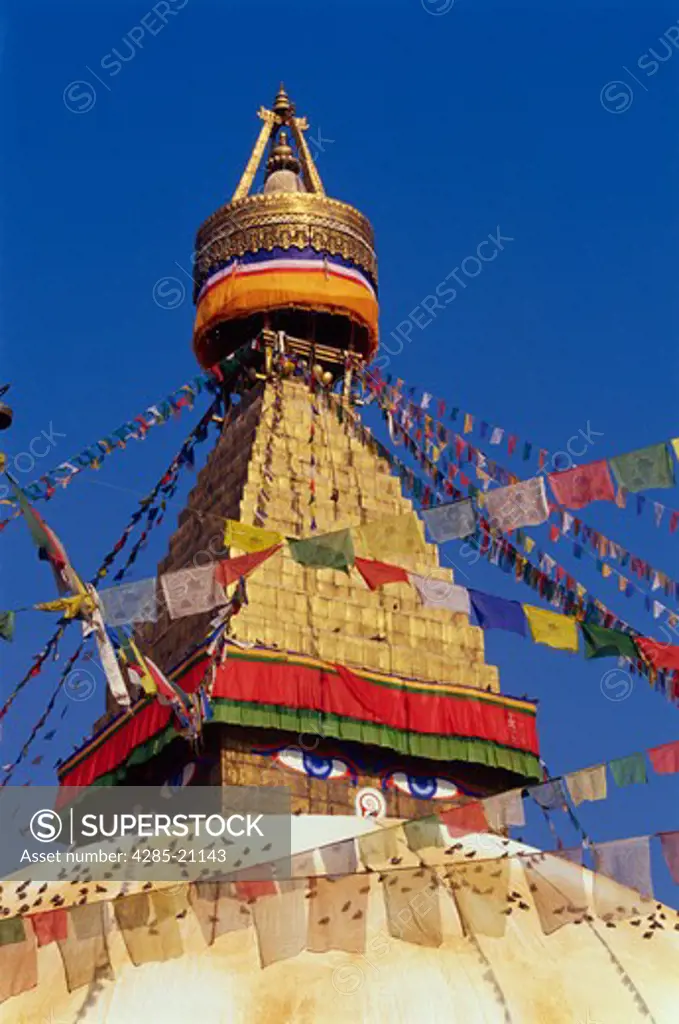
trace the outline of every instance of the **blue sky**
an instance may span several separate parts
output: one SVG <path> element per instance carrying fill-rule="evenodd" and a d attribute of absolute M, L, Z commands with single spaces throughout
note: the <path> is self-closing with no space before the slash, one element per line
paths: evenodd
<path fill-rule="evenodd" d="M 669 5 L 634 3 L 592 12 L 582 5 L 492 3 L 481 0 L 421 0 L 228 3 L 175 0 L 163 26 L 146 2 L 43 4 L 5 0 L 1 5 L 3 99 L 1 336 L 3 377 L 11 382 L 17 424 L 1 441 L 11 457 L 26 451 L 33 438 L 51 432 L 55 447 L 19 478 L 26 483 L 152 404 L 195 374 L 190 345 L 192 314 L 188 276 L 195 229 L 234 189 L 258 130 L 257 106 L 270 102 L 281 78 L 312 124 L 315 152 L 328 191 L 359 206 L 375 224 L 380 263 L 381 328 L 384 339 L 493 231 L 511 237 L 502 252 L 392 358 L 391 372 L 546 448 L 556 451 L 588 424 L 598 433 L 590 457 L 602 458 L 678 435 L 677 148 L 674 120 L 679 84 L 679 53 L 671 43 L 679 15 Z M 488 660 L 500 666 L 504 691 L 539 697 L 542 752 L 554 774 L 672 741 L 679 736 L 677 710 L 637 678 L 625 700 L 611 700 L 600 680 L 613 663 L 592 663 L 505 635 L 487 636 Z M 84 575 L 92 573 L 197 418 L 198 410 L 110 458 L 99 474 L 85 473 L 43 509 Z M 580 818 L 595 841 L 677 828 L 678 778 L 668 776 L 582 809 Z M 629 510 L 594 506 L 583 518 L 676 577 L 678 536 Z M 52 577 L 35 558 L 27 533 L 14 523 L 0 538 L 3 605 L 15 607 L 52 597 Z M 16 781 L 48 782 L 51 764 L 80 741 L 103 706 L 101 681 L 90 701 L 57 704 L 54 741 L 34 745 L 46 763 L 17 774 Z M 3 724 L 2 762 L 12 759 L 57 679 L 58 663 L 33 682 Z M 637 597 L 627 600 L 561 545 L 547 550 L 635 627 L 653 634 L 657 628 Z M 5 698 L 49 632 L 50 622 L 36 614 L 21 615 L 15 644 L 3 647 L 0 692 Z M 530 602 L 535 596 L 486 564 L 470 569 L 471 585 Z M 137 563 L 136 578 L 152 574 L 176 519 L 172 515 Z M 654 857 L 657 892 L 675 906 L 678 895 L 659 856 Z M 536 816 L 524 838 L 549 841 Z M 679 508 L 678 489 L 650 496 Z M 460 565 L 459 549 L 452 545 L 444 554 Z"/>

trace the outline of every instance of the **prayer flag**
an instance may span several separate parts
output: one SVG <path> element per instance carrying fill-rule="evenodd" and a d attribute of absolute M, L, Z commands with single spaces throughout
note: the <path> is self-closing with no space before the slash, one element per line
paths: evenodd
<path fill-rule="evenodd" d="M 652 896 L 651 866 L 650 859 L 650 841 L 648 836 L 643 836 L 592 845 L 596 871 L 646 896 Z"/>
<path fill-rule="evenodd" d="M 418 556 L 424 553 L 425 547 L 419 520 L 413 511 L 401 515 L 389 517 L 362 526 L 354 530 L 354 535 L 362 553 L 376 560 L 385 561 L 403 556 Z"/>
<path fill-rule="evenodd" d="M 224 547 L 235 547 L 247 553 L 254 553 L 263 551 L 281 544 L 284 538 L 279 532 L 245 524 L 238 521 L 227 519 L 225 528 Z"/>
<path fill-rule="evenodd" d="M 507 859 L 494 858 L 477 864 L 462 864 L 451 867 L 447 873 L 459 914 L 467 930 L 473 935 L 489 936 L 498 938 L 504 935 L 507 924 L 507 900 L 509 888 L 510 866 Z"/>
<path fill-rule="evenodd" d="M 534 642 L 545 644 L 558 649 L 578 651 L 578 632 L 576 620 L 555 612 L 524 604 L 523 608 L 529 623 L 531 634 Z"/>
<path fill-rule="evenodd" d="M 232 558 L 219 560 L 216 565 L 215 572 L 215 581 L 225 587 L 250 574 L 256 568 L 279 550 L 281 546 L 280 544 L 263 550 Z"/>
<path fill-rule="evenodd" d="M 441 914 L 438 887 L 435 876 L 424 872 L 420 869 L 393 871 L 382 876 L 382 882 L 387 924 L 390 935 L 403 941 L 425 947 L 436 948 L 440 946 L 443 940 Z"/>
<path fill-rule="evenodd" d="M 0 638 L 8 642 L 11 642 L 14 636 L 15 628 L 15 613 L 12 611 L 0 612 Z"/>
<path fill-rule="evenodd" d="M 33 932 L 25 928 L 22 918 L 0 919 L 0 1004 L 27 991 L 36 987 L 38 983 L 38 976 L 36 942 Z"/>
<path fill-rule="evenodd" d="M 638 649 L 649 664 L 656 669 L 670 669 L 679 670 L 679 646 L 672 646 L 665 643 L 642 637 L 636 637 L 635 642 Z"/>
<path fill-rule="evenodd" d="M 565 925 L 582 921 L 588 910 L 588 904 L 584 882 L 584 873 L 581 867 L 581 851 L 578 849 L 579 857 L 575 864 L 569 859 L 542 853 L 532 856 L 521 858 L 523 867 L 539 919 L 542 930 L 545 935 L 550 935 Z"/>
<path fill-rule="evenodd" d="M 408 847 L 411 851 L 416 852 L 421 849 L 433 847 L 441 847 L 445 845 L 439 818 L 435 814 L 421 819 L 414 819 L 404 823 L 403 828 Z"/>
<path fill-rule="evenodd" d="M 565 793 L 561 780 L 553 780 L 528 788 L 527 792 L 538 804 L 544 810 L 558 810 L 564 808 L 566 801 Z"/>
<path fill-rule="evenodd" d="M 370 589 L 375 590 L 388 583 L 397 582 L 409 583 L 409 577 L 406 569 L 378 561 L 356 557 L 355 566 Z"/>
<path fill-rule="evenodd" d="M 679 885 L 679 831 L 665 833 L 660 835 L 661 846 L 664 857 L 673 879 Z"/>
<path fill-rule="evenodd" d="M 68 991 L 72 992 L 79 988 L 104 979 L 111 979 L 113 975 L 104 930 L 104 915 L 105 908 L 103 902 L 70 907 L 68 913 L 68 937 L 64 939 L 56 939 L 64 968 Z"/>
<path fill-rule="evenodd" d="M 502 629 L 514 632 L 524 637 L 528 636 L 528 626 L 526 617 L 523 607 L 520 603 L 491 595 L 473 589 L 469 591 L 471 606 L 479 626 L 484 629 Z"/>
<path fill-rule="evenodd" d="M 476 832 L 484 833 L 488 831 L 488 823 L 482 801 L 476 801 L 468 804 L 452 808 L 439 814 L 440 821 L 446 826 L 451 836 L 458 836 Z"/>
<path fill-rule="evenodd" d="M 10 475 L 6 474 L 10 482 L 11 486 L 34 542 L 39 550 L 40 555 L 50 562 L 52 567 L 59 593 L 64 594 L 70 590 L 76 593 L 84 593 L 84 585 L 73 569 L 64 547 L 51 529 L 29 502 L 24 493 Z"/>
<path fill-rule="evenodd" d="M 606 765 L 602 764 L 597 766 L 579 771 L 565 776 L 565 782 L 574 804 L 578 806 L 585 801 L 597 801 L 605 798 L 607 793 Z"/>
<path fill-rule="evenodd" d="M 355 873 L 358 866 L 358 861 L 355 842 L 353 838 L 341 842 L 321 847 L 320 853 L 325 869 L 329 875 L 343 875 Z"/>
<path fill-rule="evenodd" d="M 206 944 L 210 947 L 218 937 L 228 933 L 248 928 L 251 922 L 250 913 L 243 912 L 243 903 L 235 896 L 232 885 L 222 882 L 198 882 L 189 886 L 189 901 L 197 919 Z"/>
<path fill-rule="evenodd" d="M 506 487 L 499 488 L 488 493 L 486 507 L 492 525 L 503 531 L 531 525 L 539 525 L 547 520 L 549 513 L 543 477 L 537 477 Z"/>
<path fill-rule="evenodd" d="M 669 774 L 679 772 L 679 741 L 675 741 L 664 745 L 649 749 L 647 752 L 650 760 L 655 772 L 659 774 Z"/>
<path fill-rule="evenodd" d="M 358 845 L 360 860 L 364 867 L 375 869 L 381 868 L 398 855 L 398 847 L 396 835 L 397 829 L 389 826 L 358 837 Z"/>
<path fill-rule="evenodd" d="M 525 816 L 523 804 L 522 789 L 516 789 L 483 799 L 484 811 L 490 827 L 497 831 L 513 826 L 518 827 L 525 825 Z"/>
<path fill-rule="evenodd" d="M 110 690 L 117 703 L 128 708 L 131 702 L 128 690 L 112 643 L 106 628 L 97 599 L 97 594 L 93 587 L 89 584 L 89 593 L 97 607 L 90 613 L 88 622 L 83 622 L 83 632 L 87 637 L 93 633 L 99 656 L 107 681 Z"/>
<path fill-rule="evenodd" d="M 156 577 L 99 591 L 99 597 L 105 622 L 109 626 L 114 627 L 137 622 L 157 622 Z"/>
<path fill-rule="evenodd" d="M 609 765 L 616 785 L 622 787 L 635 784 L 642 784 L 648 782 L 645 760 L 643 754 L 639 753 L 610 761 Z"/>
<path fill-rule="evenodd" d="M 424 607 L 444 608 L 453 612 L 463 613 L 469 615 L 471 610 L 470 605 L 469 591 L 448 581 L 426 577 L 410 572 L 408 576 L 411 583 L 417 591 Z"/>
<path fill-rule="evenodd" d="M 359 954 L 365 951 L 368 899 L 371 885 L 370 878 L 363 874 L 347 876 L 333 880 L 329 878 L 314 878 L 309 880 L 310 893 L 315 895 L 309 902 L 309 914 L 307 947 L 311 952 L 324 953 L 334 950 Z"/>
<path fill-rule="evenodd" d="M 346 529 L 299 540 L 289 538 L 288 542 L 291 554 L 294 560 L 300 564 L 308 567 L 323 568 L 330 568 L 343 571 L 348 574 L 355 560 L 352 536 L 350 529 Z"/>
<path fill-rule="evenodd" d="M 668 445 L 661 443 L 609 459 L 611 467 L 620 486 L 633 493 L 652 488 L 666 488 L 674 486 L 674 472 Z"/>
<path fill-rule="evenodd" d="M 671 444 L 674 450 L 675 456 L 679 461 L 679 437 L 678 437 L 671 440 Z"/>
<path fill-rule="evenodd" d="M 171 619 L 207 612 L 220 604 L 226 604 L 226 599 L 215 578 L 215 565 L 210 565 L 191 568 L 161 575 L 160 582 L 168 612 Z"/>
<path fill-rule="evenodd" d="M 68 913 L 64 908 L 33 915 L 31 919 L 36 936 L 38 948 L 59 940 L 65 940 L 68 935 Z"/>
<path fill-rule="evenodd" d="M 140 893 L 113 901 L 114 912 L 132 963 L 136 966 L 151 962 L 161 962 L 181 957 L 184 951 L 176 915 L 187 907 L 187 893 L 183 890 L 178 893 L 157 891 L 150 894 Z"/>
<path fill-rule="evenodd" d="M 620 656 L 637 661 L 638 655 L 633 639 L 630 635 L 617 630 L 608 629 L 597 625 L 579 623 L 585 645 L 585 658 L 590 659 L 611 656 Z"/>
<path fill-rule="evenodd" d="M 468 498 L 455 502 L 436 506 L 423 512 L 422 517 L 434 542 L 439 544 L 450 540 L 464 538 L 474 533 L 476 528 L 476 519 L 472 500 Z"/>
<path fill-rule="evenodd" d="M 561 505 L 571 509 L 580 509 L 596 500 L 615 501 L 615 491 L 608 465 L 605 459 L 585 465 L 573 468 L 562 472 L 549 474 L 548 478 L 557 502 Z"/>
<path fill-rule="evenodd" d="M 281 882 L 281 891 L 257 900 L 252 907 L 252 918 L 257 938 L 261 968 L 297 956 L 305 950 L 307 938 L 307 921 L 306 880 Z"/>

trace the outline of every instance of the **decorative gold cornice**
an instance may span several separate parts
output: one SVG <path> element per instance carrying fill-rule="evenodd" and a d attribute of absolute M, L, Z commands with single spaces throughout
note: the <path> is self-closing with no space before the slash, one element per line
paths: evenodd
<path fill-rule="evenodd" d="M 200 288 L 212 267 L 234 257 L 247 253 L 276 248 L 309 247 L 351 260 L 377 281 L 377 265 L 372 227 L 366 217 L 349 204 L 315 193 L 271 193 L 249 195 L 223 206 L 206 220 L 197 233 L 194 272 L 196 291 Z"/>

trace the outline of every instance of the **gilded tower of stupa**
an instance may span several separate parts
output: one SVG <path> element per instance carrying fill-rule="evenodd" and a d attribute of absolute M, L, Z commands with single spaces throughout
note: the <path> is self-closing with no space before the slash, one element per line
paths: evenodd
<path fill-rule="evenodd" d="M 221 436 L 187 501 L 158 575 L 242 553 L 224 548 L 224 523 L 227 518 L 299 539 L 371 524 L 383 524 L 384 555 L 390 555 L 390 526 L 410 518 L 409 542 L 385 559 L 433 580 L 452 580 L 451 570 L 440 566 L 437 547 L 426 543 L 423 525 L 389 466 L 353 429 L 352 374 L 375 355 L 378 342 L 377 264 L 371 224 L 356 208 L 327 196 L 305 138 L 306 126 L 282 86 L 271 109 L 260 109 L 261 131 L 233 198 L 200 226 L 196 242 L 194 351 L 202 367 L 211 368 L 256 338 L 261 356 L 254 385 L 226 417 Z M 462 613 L 423 605 L 408 583 L 370 591 L 358 573 L 301 566 L 284 545 L 248 578 L 248 602 L 232 622 L 232 643 L 215 692 L 216 717 L 205 726 L 205 747 L 196 780 L 223 784 L 280 783 L 283 769 L 297 811 L 327 814 L 377 813 L 407 817 L 478 794 L 491 793 L 539 775 L 534 705 L 501 695 L 497 669 L 485 662 L 483 633 Z M 171 620 L 166 612 L 141 636 L 144 649 L 182 685 L 194 673 L 210 623 L 210 613 Z M 154 746 L 115 781 L 159 780 L 196 760 L 189 744 L 179 738 Z M 356 534 L 355 555 L 370 555 Z M 341 682 L 337 665 L 349 670 Z"/>

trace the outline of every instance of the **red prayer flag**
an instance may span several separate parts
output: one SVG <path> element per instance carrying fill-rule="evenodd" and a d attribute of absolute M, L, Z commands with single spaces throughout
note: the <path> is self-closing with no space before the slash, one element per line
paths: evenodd
<path fill-rule="evenodd" d="M 239 899 L 248 902 L 252 902 L 261 897 L 276 894 L 277 890 L 275 882 L 268 879 L 257 881 L 238 881 L 234 883 L 235 893 Z"/>
<path fill-rule="evenodd" d="M 679 885 L 679 831 L 660 834 L 661 846 L 664 857 L 670 872 L 674 881 Z"/>
<path fill-rule="evenodd" d="M 673 646 L 662 642 L 656 641 L 643 637 L 635 637 L 635 643 L 647 662 L 654 668 L 658 670 L 671 669 L 679 670 L 679 646 Z"/>
<path fill-rule="evenodd" d="M 259 552 L 249 553 L 238 557 L 220 560 L 216 565 L 215 574 L 216 583 L 226 586 L 235 582 L 243 576 L 246 576 L 280 549 L 281 545 L 277 545 Z"/>
<path fill-rule="evenodd" d="M 679 741 L 674 742 L 653 748 L 648 750 L 648 755 L 656 773 L 661 774 L 679 773 Z"/>
<path fill-rule="evenodd" d="M 563 472 L 548 474 L 548 478 L 555 496 L 560 505 L 573 509 L 581 509 L 593 501 L 598 500 L 615 501 L 615 489 L 608 465 L 604 459 L 583 466 L 570 469 Z"/>
<path fill-rule="evenodd" d="M 409 582 L 407 571 L 401 567 L 378 561 L 356 557 L 355 566 L 370 589 L 375 590 L 388 583 L 395 582 Z"/>
<path fill-rule="evenodd" d="M 56 941 L 66 941 L 68 937 L 68 915 L 65 909 L 56 910 L 37 914 L 31 916 L 38 947 L 44 946 Z"/>
<path fill-rule="evenodd" d="M 482 802 L 475 802 L 439 813 L 439 818 L 452 835 L 462 835 L 472 832 L 488 832 L 488 824 Z"/>
<path fill-rule="evenodd" d="M 518 442 L 518 438 L 514 435 L 510 435 L 508 439 L 508 454 L 512 456 L 516 448 Z"/>

